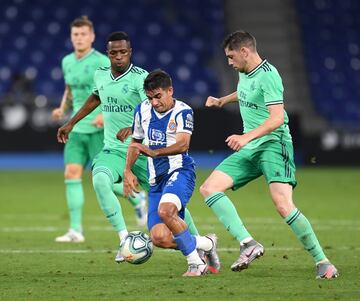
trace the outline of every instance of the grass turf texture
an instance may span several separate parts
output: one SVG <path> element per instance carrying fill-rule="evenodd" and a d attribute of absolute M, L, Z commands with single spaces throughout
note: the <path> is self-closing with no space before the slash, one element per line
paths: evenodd
<path fill-rule="evenodd" d="M 0 171 L 0 300 L 100 300 L 220 300 L 360 300 L 359 279 L 360 253 L 359 187 L 360 169 L 299 169 L 297 176 L 299 184 L 293 197 L 297 205 L 310 220 L 328 256 L 336 265 L 340 272 L 340 278 L 329 281 L 315 280 L 315 271 L 312 259 L 302 248 L 290 229 L 276 213 L 263 178 L 257 180 L 236 192 L 229 193 L 250 233 L 266 247 L 265 256 L 252 264 L 249 269 L 239 273 L 230 271 L 230 265 L 238 256 L 238 244 L 217 220 L 211 210 L 204 203 L 198 192 L 198 187 L 210 171 L 198 171 L 197 188 L 189 206 L 201 234 L 215 232 L 219 238 L 219 253 L 222 264 L 221 274 L 188 279 L 180 276 L 186 269 L 186 261 L 179 252 L 156 249 L 151 259 L 143 265 L 115 264 L 114 260 L 118 239 L 101 213 L 92 190 L 90 175 L 84 177 L 86 201 L 84 214 L 85 244 L 61 244 L 53 242 L 55 237 L 64 233 L 68 226 L 62 172 Z M 129 202 L 121 199 L 129 230 L 140 230 L 135 224 L 135 217 Z"/>

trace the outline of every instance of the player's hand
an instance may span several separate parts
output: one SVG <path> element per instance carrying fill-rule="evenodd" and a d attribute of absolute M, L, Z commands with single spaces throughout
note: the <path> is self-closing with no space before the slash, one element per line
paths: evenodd
<path fill-rule="evenodd" d="M 205 106 L 208 107 L 213 107 L 211 106 L 219 107 L 221 106 L 221 102 L 220 102 L 219 98 L 213 97 L 214 96 L 209 96 L 206 101 Z"/>
<path fill-rule="evenodd" d="M 131 143 L 131 145 L 130 146 L 137 149 L 140 153 L 146 156 L 153 158 L 157 156 L 157 152 L 153 150 L 152 150 L 148 147 L 140 143 Z"/>
<path fill-rule="evenodd" d="M 130 127 L 126 127 L 128 128 L 124 128 L 120 130 L 119 131 L 116 136 L 116 138 L 122 142 L 124 142 L 132 133 L 132 128 Z"/>
<path fill-rule="evenodd" d="M 139 185 L 137 177 L 133 174 L 131 170 L 126 170 L 125 168 L 124 173 L 124 178 L 123 187 L 124 195 L 127 199 L 130 196 L 134 197 L 134 193 L 139 193 L 140 191 Z"/>
<path fill-rule="evenodd" d="M 64 111 L 63 109 L 59 107 L 59 108 L 54 109 L 52 112 L 52 118 L 55 120 L 61 120 L 64 116 Z"/>
<path fill-rule="evenodd" d="M 102 114 L 98 114 L 96 117 L 91 123 L 93 125 L 97 128 L 103 128 L 104 124 L 103 116 Z"/>
<path fill-rule="evenodd" d="M 249 142 L 245 135 L 231 135 L 224 141 L 227 143 L 228 147 L 235 151 L 238 151 L 243 147 Z"/>
<path fill-rule="evenodd" d="M 72 125 L 66 124 L 65 125 L 59 128 L 57 134 L 57 139 L 59 143 L 63 143 L 65 144 L 67 142 L 69 133 L 70 133 L 73 127 Z"/>

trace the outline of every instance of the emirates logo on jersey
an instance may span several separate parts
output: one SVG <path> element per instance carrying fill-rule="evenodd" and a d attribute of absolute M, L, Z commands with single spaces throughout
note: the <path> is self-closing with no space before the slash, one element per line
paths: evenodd
<path fill-rule="evenodd" d="M 168 124 L 168 127 L 169 131 L 174 132 L 176 131 L 176 122 L 172 119 L 171 119 Z"/>

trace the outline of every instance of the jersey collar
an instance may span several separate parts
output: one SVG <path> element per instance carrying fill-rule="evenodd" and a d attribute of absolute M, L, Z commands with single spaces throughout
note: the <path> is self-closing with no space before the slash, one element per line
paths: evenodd
<path fill-rule="evenodd" d="M 84 56 L 79 59 L 76 58 L 76 55 L 74 51 L 74 54 L 77 61 L 78 62 L 79 62 L 85 59 L 91 55 L 95 50 L 94 48 L 90 48 L 92 49 Z"/>
<path fill-rule="evenodd" d="M 251 71 L 249 73 L 245 73 L 247 77 L 250 77 L 256 73 L 263 65 L 267 63 L 267 61 L 265 58 L 262 62 Z"/>
<path fill-rule="evenodd" d="M 110 68 L 110 75 L 112 80 L 117 81 L 123 77 L 128 74 L 133 66 L 133 64 L 130 64 L 127 70 L 122 74 L 115 78 L 112 73 L 111 70 Z"/>

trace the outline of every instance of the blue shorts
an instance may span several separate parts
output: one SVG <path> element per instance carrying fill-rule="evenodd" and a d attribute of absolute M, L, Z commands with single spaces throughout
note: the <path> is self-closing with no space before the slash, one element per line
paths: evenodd
<path fill-rule="evenodd" d="M 184 212 L 185 208 L 191 197 L 195 187 L 195 181 L 196 177 L 194 169 L 178 169 L 170 174 L 165 176 L 160 182 L 153 186 L 151 186 L 148 195 L 148 223 L 147 221 L 149 232 L 155 224 L 163 223 L 158 214 L 158 209 L 160 201 L 163 195 L 168 193 L 177 195 L 180 200 L 182 207 L 178 214 L 180 218 L 184 219 Z"/>

